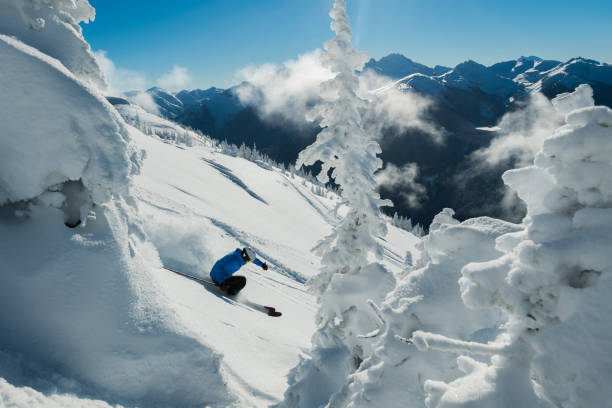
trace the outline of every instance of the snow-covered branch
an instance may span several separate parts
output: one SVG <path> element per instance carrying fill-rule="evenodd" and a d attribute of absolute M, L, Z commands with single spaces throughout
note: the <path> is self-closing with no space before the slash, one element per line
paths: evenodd
<path fill-rule="evenodd" d="M 504 344 L 486 344 L 474 342 L 457 340 L 438 334 L 421 331 L 415 331 L 410 339 L 405 338 L 398 335 L 394 336 L 399 340 L 406 343 L 415 345 L 421 351 L 435 350 L 453 352 L 481 354 L 487 355 L 502 354 L 508 354 L 508 346 Z"/>
<path fill-rule="evenodd" d="M 385 331 L 387 327 L 387 323 L 382 314 L 380 308 L 369 298 L 368 303 L 374 312 L 380 323 L 380 327 L 366 334 L 362 335 L 358 335 L 359 338 L 372 338 L 376 337 Z"/>

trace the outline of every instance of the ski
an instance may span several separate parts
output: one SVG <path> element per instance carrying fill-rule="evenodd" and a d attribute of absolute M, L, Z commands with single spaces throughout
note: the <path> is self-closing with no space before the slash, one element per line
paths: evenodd
<path fill-rule="evenodd" d="M 195 281 L 206 285 L 212 287 L 218 288 L 218 285 L 211 280 L 206 279 L 198 277 L 188 274 L 163 266 L 162 268 L 166 270 L 182 276 Z"/>
<path fill-rule="evenodd" d="M 227 298 L 237 303 L 239 303 L 249 307 L 254 310 L 262 312 L 272 317 L 279 317 L 283 314 L 274 308 L 276 307 L 261 305 L 248 300 L 241 301 L 222 292 L 218 285 L 211 280 L 195 276 L 182 272 L 163 266 L 162 268 L 166 270 L 174 273 L 197 282 L 205 285 L 213 289 L 218 292 L 222 296 Z"/>
<path fill-rule="evenodd" d="M 267 314 L 268 316 L 275 317 L 279 317 L 283 314 L 281 312 L 277 311 L 274 307 L 261 305 L 247 300 L 243 302 L 239 302 L 254 309 Z"/>

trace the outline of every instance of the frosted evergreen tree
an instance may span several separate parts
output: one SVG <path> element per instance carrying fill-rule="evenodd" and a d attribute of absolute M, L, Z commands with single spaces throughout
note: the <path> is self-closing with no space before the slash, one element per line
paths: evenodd
<path fill-rule="evenodd" d="M 376 240 L 378 236 L 386 234 L 386 226 L 380 215 L 380 207 L 391 203 L 381 199 L 376 190 L 375 172 L 382 167 L 382 161 L 377 156 L 381 151 L 379 144 L 364 132 L 360 111 L 367 102 L 357 95 L 359 84 L 355 71 L 360 70 L 368 59 L 367 54 L 355 51 L 351 44 L 351 31 L 344 0 L 336 0 L 330 14 L 333 19 L 331 26 L 337 37 L 325 44 L 323 63 L 337 74 L 321 86 L 325 102 L 315 108 L 311 115 L 321 118 L 320 125 L 323 129 L 313 144 L 300 153 L 295 166 L 312 165 L 318 161 L 322 161 L 322 169 L 317 178 L 322 183 L 329 181 L 328 172 L 341 188 L 342 197 L 350 211 L 330 235 L 320 242 L 316 249 L 322 258 L 322 268 L 319 274 L 308 282 L 309 288 L 317 295 L 320 307 L 316 317 L 319 329 L 313 336 L 311 358 L 303 361 L 294 369 L 284 404 L 291 407 L 309 407 L 325 405 L 341 388 L 347 375 L 355 371 L 363 360 L 371 353 L 371 343 L 357 336 L 376 327 L 376 317 L 367 302 L 369 298 L 379 303 L 394 285 L 394 277 L 379 263 L 370 263 L 368 257 L 372 253 L 380 259 L 383 253 L 382 247 Z"/>
<path fill-rule="evenodd" d="M 300 153 L 296 166 L 312 165 L 319 160 L 323 162 L 322 169 L 317 178 L 321 183 L 329 182 L 328 172 L 333 168 L 331 176 L 342 189 L 342 197 L 352 209 L 335 231 L 316 248 L 323 254 L 324 271 L 308 284 L 321 296 L 326 290 L 333 276 L 337 273 L 357 272 L 368 264 L 367 255 L 372 250 L 378 256 L 382 257 L 382 248 L 376 240 L 376 236 L 386 234 L 385 224 L 380 217 L 379 207 L 390 204 L 389 200 L 381 200 L 376 190 L 375 172 L 382 167 L 382 160 L 377 157 L 381 150 L 377 142 L 365 134 L 362 125 L 360 110 L 366 102 L 356 94 L 359 84 L 355 71 L 361 69 L 368 59 L 367 54 L 358 52 L 353 49 L 350 40 L 352 34 L 346 12 L 346 4 L 344 0 L 336 0 L 330 14 L 334 20 L 331 26 L 338 36 L 325 44 L 324 63 L 337 73 L 335 78 L 323 84 L 327 97 L 326 102 L 315 109 L 315 113 L 322 117 L 320 125 L 323 129 L 313 144 Z"/>
<path fill-rule="evenodd" d="M 89 44 L 84 39 L 80 23 L 88 23 L 95 19 L 95 9 L 86 1 L 64 0 L 1 0 L 2 20 L 14 22 L 2 25 L 2 34 L 12 36 L 25 43 L 58 60 L 77 77 L 95 87 L 103 89 L 107 87 L 101 70 Z M 24 24 L 15 24 L 20 21 Z"/>
<path fill-rule="evenodd" d="M 497 248 L 505 254 L 493 261 L 469 264 L 463 268 L 460 283 L 463 301 L 472 308 L 492 308 L 502 310 L 509 320 L 497 342 L 479 350 L 492 356 L 486 364 L 467 356 L 459 356 L 458 363 L 465 375 L 451 382 L 426 381 L 428 407 L 609 407 L 612 396 L 609 385 L 612 362 L 609 351 L 612 344 L 611 323 L 612 257 L 610 250 L 612 233 L 612 109 L 594 105 L 592 89 L 587 85 L 580 85 L 574 93 L 559 95 L 552 102 L 558 113 L 565 117 L 565 123 L 545 140 L 532 165 L 504 173 L 503 180 L 528 204 L 524 232 L 502 235 L 497 241 Z M 413 334 L 413 342 L 424 349 L 441 349 L 468 352 L 475 346 L 425 333 Z"/>

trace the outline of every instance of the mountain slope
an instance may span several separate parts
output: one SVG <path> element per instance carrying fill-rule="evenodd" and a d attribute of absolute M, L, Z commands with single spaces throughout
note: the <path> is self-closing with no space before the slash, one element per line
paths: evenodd
<path fill-rule="evenodd" d="M 223 356 L 222 363 L 231 389 L 244 400 L 244 406 L 269 404 L 278 399 L 286 387 L 286 374 L 297 362 L 300 350 L 309 347 L 309 335 L 314 329 L 314 300 L 305 290 L 303 282 L 318 271 L 319 259 L 309 251 L 320 238 L 330 232 L 334 219 L 331 210 L 337 199 L 327 199 L 312 193 L 299 179 L 289 177 L 278 170 L 262 167 L 255 163 L 217 153 L 209 148 L 198 146 L 184 150 L 179 146 L 167 144 L 133 131 L 134 141 L 148 153 L 142 173 L 135 181 L 135 195 L 139 198 L 142 214 L 149 221 L 145 229 L 158 249 L 162 260 L 166 265 L 194 275 L 206 276 L 214 261 L 237 247 L 250 245 L 271 268 L 266 272 L 250 264 L 243 273 L 249 282 L 238 299 L 273 306 L 284 313 L 280 319 L 274 319 L 243 305 L 226 299 L 194 282 L 158 268 L 154 274 L 168 299 L 168 305 L 201 342 L 205 342 Z M 393 228 L 386 239 L 387 265 L 398 273 L 402 268 L 404 254 L 418 241 L 411 234 Z"/>
<path fill-rule="evenodd" d="M 394 79 L 398 79 L 417 73 L 429 76 L 434 76 L 441 75 L 451 70 L 451 68 L 437 65 L 433 68 L 427 66 L 413 61 L 400 54 L 394 53 L 384 57 L 379 60 L 372 59 L 364 66 L 364 70 L 371 69 L 384 76 Z"/>
<path fill-rule="evenodd" d="M 0 138 L 0 243 L 0 406 L 64 406 L 229 407 L 266 406 L 278 400 L 286 387 L 286 372 L 295 365 L 314 328 L 312 299 L 302 284 L 318 270 L 319 260 L 309 250 L 334 227 L 335 216 L 331 210 L 339 199 L 332 193 L 313 194 L 311 183 L 265 164 L 223 155 L 204 137 L 119 99 L 106 99 L 54 59 L 12 37 L 0 35 L 0 55 L 4 61 L 0 102 L 6 114 Z M 163 264 L 181 271 L 205 277 L 217 258 L 243 245 L 253 246 L 270 266 L 270 271 L 244 269 L 249 280 L 243 298 L 278 307 L 285 315 L 273 319 L 256 310 L 253 304 L 221 297 L 196 283 L 160 268 Z M 388 266 L 398 273 L 407 250 L 418 241 L 412 234 L 391 227 L 386 242 Z M 154 135 L 146 137 L 135 125 Z"/>
<path fill-rule="evenodd" d="M 481 214 L 517 221 L 523 216 L 524 210 L 519 206 L 508 212 L 499 204 L 503 198 L 500 176 L 507 167 L 479 171 L 459 195 L 452 176 L 474 165 L 470 161 L 471 152 L 488 145 L 496 134 L 478 128 L 495 126 L 503 115 L 516 109 L 530 94 L 540 91 L 550 99 L 559 93 L 572 91 L 578 84 L 589 83 L 593 89 L 596 103 L 612 107 L 612 77 L 610 65 L 580 58 L 562 62 L 531 57 L 497 63 L 488 67 L 469 60 L 452 68 L 438 66 L 431 68 L 413 61 L 399 54 L 392 54 L 377 60 L 371 59 L 364 68 L 391 79 L 390 88 L 395 87 L 405 92 L 417 92 L 432 98 L 434 102 L 426 115 L 428 121 L 446 132 L 446 144 L 433 143 L 427 135 L 417 130 L 384 129 L 381 141 L 383 161 L 400 167 L 408 163 L 416 163 L 420 170 L 417 182 L 428 187 L 428 193 L 419 209 L 407 203 L 402 197 L 412 192 L 405 187 L 383 188 L 383 195 L 395 201 L 395 211 L 425 225 L 444 207 L 455 207 L 459 219 Z M 175 95 L 170 93 L 162 101 L 178 99 L 183 106 L 180 113 L 168 112 L 164 101 L 159 106 L 163 115 L 215 138 L 239 145 L 243 143 L 257 148 L 277 161 L 288 164 L 294 162 L 299 151 L 313 142 L 319 128 L 311 124 L 296 125 L 284 119 L 282 115 L 261 117 L 256 106 L 243 106 L 235 95 L 235 88 L 225 89 L 211 88 L 207 90 L 181 91 Z M 482 190 L 493 191 L 486 202 L 482 202 Z M 158 89 L 150 94 L 160 97 Z"/>
<path fill-rule="evenodd" d="M 122 103 L 119 107 L 127 118 L 145 128 L 166 128 L 180 135 L 188 134 L 194 147 L 174 143 L 180 138 L 163 139 L 145 135 L 131 125 L 126 125 L 130 138 L 145 154 L 140 174 L 134 178 L 130 191 L 133 209 L 129 214 L 132 220 L 143 220 L 139 239 L 150 244 L 126 245 L 142 259 L 139 271 L 132 279 L 132 284 L 147 290 L 139 295 L 141 304 L 153 306 L 170 330 L 181 334 L 166 340 L 176 358 L 159 360 L 175 373 L 171 378 L 158 378 L 154 363 L 146 377 L 158 384 L 159 392 L 138 395 L 140 388 L 131 381 L 142 381 L 144 373 L 132 378 L 123 376 L 125 365 L 116 364 L 114 375 L 107 375 L 109 387 L 104 390 L 94 382 L 83 388 L 74 374 L 73 362 L 66 360 L 60 375 L 71 380 L 60 383 L 41 380 L 54 370 L 53 365 L 30 354 L 36 363 L 28 376 L 21 376 L 16 350 L 1 358 L 10 364 L 0 364 L 2 391 L 8 401 L 21 401 L 29 395 L 70 406 L 103 406 L 104 402 L 152 406 L 166 403 L 175 406 L 188 406 L 206 401 L 209 406 L 263 407 L 279 401 L 286 386 L 287 372 L 296 365 L 301 352 L 309 347 L 309 338 L 314 329 L 315 302 L 303 283 L 319 269 L 319 259 L 309 251 L 316 242 L 330 232 L 337 219 L 332 210 L 339 200 L 333 193 L 314 194 L 309 182 L 268 165 L 222 154 L 213 145 L 167 121 L 142 112 L 136 122 L 132 106 Z M 99 225 L 106 218 L 97 210 L 97 219 L 90 218 L 86 226 L 68 230 L 62 223 L 49 230 L 58 216 L 49 216 L 56 210 L 40 208 L 26 224 L 10 223 L 11 216 L 0 211 L 3 240 L 6 232 L 20 251 L 30 248 L 19 240 L 31 236 L 27 224 L 39 229 L 37 248 L 56 248 L 45 243 L 48 237 L 62 249 L 52 252 L 68 260 L 74 255 L 80 260 L 60 263 L 53 277 L 58 284 L 46 288 L 49 295 L 66 299 L 59 303 L 46 303 L 46 316 L 52 316 L 61 308 L 60 321 L 74 325 L 70 331 L 62 324 L 46 329 L 47 342 L 36 344 L 41 353 L 45 353 L 45 344 L 54 345 L 69 333 L 77 339 L 101 323 L 95 319 L 83 320 L 85 306 L 73 307 L 88 301 L 69 290 L 75 285 L 96 302 L 91 305 L 107 312 L 106 320 L 121 319 L 121 304 L 133 301 L 130 293 L 120 289 L 122 282 L 116 279 L 112 291 L 105 280 L 111 271 L 122 267 L 103 261 L 114 238 L 104 234 Z M 236 300 L 223 297 L 214 290 L 163 269 L 162 265 L 204 278 L 217 259 L 236 248 L 246 245 L 252 246 L 271 269 L 264 271 L 250 264 L 240 272 L 248 278 L 247 286 Z M 385 246 L 385 262 L 396 274 L 402 270 L 406 253 L 419 241 L 411 234 L 389 225 L 389 234 L 381 241 Z M 142 332 L 122 337 L 122 346 L 115 345 L 116 350 L 153 346 L 148 335 L 169 336 L 145 327 Z M 18 297 L 4 297 L 5 311 L 14 310 L 10 303 L 24 293 L 35 297 L 45 279 L 45 272 L 40 272 L 37 284 L 8 285 Z M 43 265 L 54 264 L 35 250 L 27 256 L 11 257 L 11 270 L 27 271 L 33 259 L 40 259 Z M 80 364 L 86 372 L 100 371 L 106 354 L 100 352 L 98 358 L 82 357 Z M 284 314 L 279 318 L 272 318 L 258 311 L 256 304 L 272 305 Z M 31 323 L 29 339 L 37 339 L 39 326 Z M 203 371 L 189 371 L 182 354 Z M 195 347 L 209 354 L 188 354 Z M 158 344 L 156 354 L 163 355 L 165 346 Z M 80 344 L 85 350 L 91 343 L 85 338 Z M 124 394 L 113 391 L 120 383 Z M 107 301 L 116 304 L 115 309 L 105 306 Z M 105 336 L 105 341 L 113 343 L 113 336 Z M 75 243 L 84 248 L 78 251 L 72 247 Z M 32 394 L 31 387 L 45 395 Z"/>

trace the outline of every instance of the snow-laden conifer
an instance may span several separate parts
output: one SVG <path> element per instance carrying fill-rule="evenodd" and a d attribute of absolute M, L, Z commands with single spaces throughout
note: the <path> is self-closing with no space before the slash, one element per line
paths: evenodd
<path fill-rule="evenodd" d="M 460 222 L 453 217 L 453 209 L 445 208 L 434 218 L 428 235 L 424 237 L 418 246 L 417 256 L 409 264 L 395 287 L 378 307 L 381 320 L 380 327 L 366 336 L 375 352 L 361 364 L 358 370 L 347 378 L 342 392 L 335 402 L 334 407 L 368 407 L 377 406 L 389 408 L 415 407 L 422 408 L 426 407 L 424 385 L 427 378 L 453 379 L 461 374 L 455 362 L 455 356 L 439 349 L 426 352 L 415 346 L 414 334 L 422 332 L 436 332 L 459 340 L 453 345 L 470 345 L 472 350 L 478 348 L 469 341 L 491 339 L 495 334 L 495 327 L 501 323 L 500 314 L 490 310 L 470 311 L 463 303 L 457 282 L 460 277 L 461 268 L 469 263 L 494 259 L 502 253 L 495 248 L 495 239 L 503 234 L 520 230 L 520 226 L 487 217 L 481 217 Z"/>
<path fill-rule="evenodd" d="M 99 65 L 89 45 L 85 40 L 82 34 L 82 29 L 79 23 L 88 23 L 95 19 L 95 9 L 85 0 L 0 0 L 0 21 L 1 33 L 14 37 L 20 41 L 58 60 L 70 71 L 80 79 L 101 89 L 106 87 L 106 83 Z"/>
<path fill-rule="evenodd" d="M 324 64 L 335 73 L 334 78 L 322 84 L 324 102 L 314 108 L 312 115 L 321 118 L 320 125 L 323 129 L 313 144 L 300 153 L 296 166 L 313 165 L 318 161 L 322 161 L 322 169 L 318 177 L 319 181 L 326 182 L 330 173 L 336 184 L 340 186 L 342 197 L 350 210 L 331 234 L 321 241 L 316 250 L 322 257 L 322 271 L 309 282 L 309 287 L 317 295 L 320 305 L 317 320 L 320 329 L 313 336 L 312 358 L 304 361 L 294 370 L 292 384 L 286 394 L 285 405 L 305 407 L 324 405 L 341 387 L 346 376 L 355 370 L 371 352 L 370 342 L 357 336 L 375 328 L 376 318 L 366 301 L 370 298 L 379 303 L 393 286 L 394 278 L 380 263 L 370 263 L 369 255 L 373 254 L 380 259 L 383 253 L 377 238 L 386 233 L 386 225 L 380 216 L 380 207 L 390 202 L 381 199 L 376 190 L 375 172 L 382 167 L 382 162 L 377 156 L 381 151 L 377 142 L 363 130 L 361 112 L 366 102 L 358 96 L 359 80 L 354 71 L 360 70 L 368 59 L 367 54 L 355 51 L 351 44 L 351 31 L 344 0 L 336 0 L 330 14 L 333 19 L 331 26 L 337 37 L 325 44 L 325 51 L 322 57 Z M 311 392 L 314 386 L 318 392 Z"/>
<path fill-rule="evenodd" d="M 508 323 L 498 341 L 506 344 L 503 350 L 493 351 L 489 363 L 478 362 L 469 356 L 461 356 L 457 362 L 466 375 L 451 382 L 427 381 L 428 407 L 550 407 L 595 407 L 608 406 L 612 396 L 608 383 L 612 359 L 609 352 L 612 342 L 609 317 L 612 313 L 611 291 L 612 261 L 610 246 L 612 233 L 612 109 L 594 105 L 591 87 L 582 84 L 573 93 L 560 95 L 551 102 L 566 122 L 545 140 L 532 165 L 504 173 L 504 181 L 527 203 L 526 229 L 524 233 L 503 235 L 497 241 L 497 248 L 505 254 L 492 261 L 467 265 L 463 268 L 460 283 L 464 303 L 474 308 L 492 308 L 501 310 L 507 315 Z M 439 339 L 420 333 L 422 345 L 432 338 L 436 347 L 447 347 L 455 342 L 451 339 Z M 470 351 L 455 343 L 457 353 Z"/>

